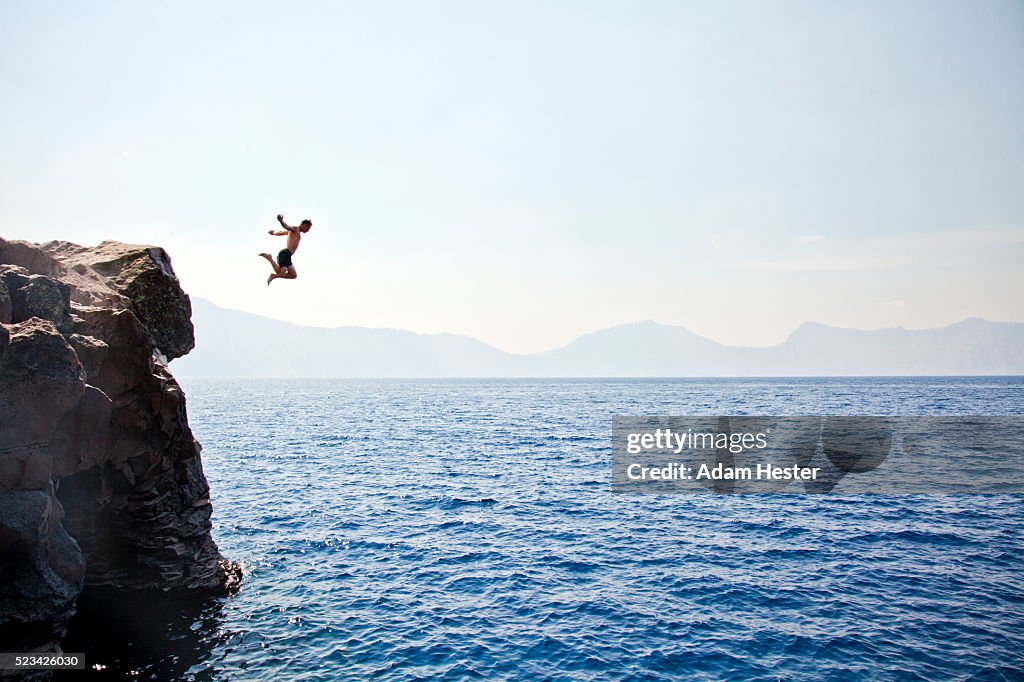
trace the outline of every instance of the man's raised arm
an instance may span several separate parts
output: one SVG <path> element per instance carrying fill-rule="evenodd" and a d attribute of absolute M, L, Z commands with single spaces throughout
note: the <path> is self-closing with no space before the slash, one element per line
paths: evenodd
<path fill-rule="evenodd" d="M 288 232 L 297 232 L 298 228 L 289 225 L 285 223 L 283 218 L 283 214 L 278 214 L 277 218 L 282 227 Z"/>

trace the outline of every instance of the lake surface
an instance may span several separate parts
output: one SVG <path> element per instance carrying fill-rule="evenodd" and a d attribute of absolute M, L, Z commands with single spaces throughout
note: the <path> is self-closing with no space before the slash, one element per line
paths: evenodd
<path fill-rule="evenodd" d="M 184 380 L 191 425 L 201 443 L 214 506 L 215 537 L 224 555 L 243 564 L 246 583 L 236 596 L 194 604 L 117 601 L 84 606 L 66 651 L 85 651 L 89 662 L 104 662 L 100 676 L 140 679 L 256 680 L 417 679 L 807 679 L 1024 677 L 1024 500 L 1019 496 L 614 495 L 610 491 L 610 440 L 612 415 L 886 414 L 1017 415 L 1024 413 L 1024 379 L 1020 378 L 944 379 L 606 380 Z"/>

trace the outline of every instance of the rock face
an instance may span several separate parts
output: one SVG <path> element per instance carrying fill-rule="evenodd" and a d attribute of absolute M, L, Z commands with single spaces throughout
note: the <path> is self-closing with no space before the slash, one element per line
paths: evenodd
<path fill-rule="evenodd" d="M 230 589 L 239 579 L 239 570 L 224 560 L 211 537 L 209 488 L 202 469 L 199 446 L 188 427 L 184 394 L 166 366 L 167 360 L 185 355 L 194 345 L 190 305 L 163 249 L 106 242 L 92 249 L 60 241 L 39 245 L 0 239 L 0 586 L 0 641 L 5 651 L 55 651 L 84 585 L 163 591 L 214 592 Z"/>

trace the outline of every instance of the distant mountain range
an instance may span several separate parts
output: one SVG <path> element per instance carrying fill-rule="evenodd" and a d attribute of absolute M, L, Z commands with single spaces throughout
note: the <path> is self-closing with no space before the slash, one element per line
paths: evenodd
<path fill-rule="evenodd" d="M 301 326 L 217 306 L 204 299 L 192 299 L 197 348 L 171 365 L 178 376 L 280 377 L 604 377 L 926 375 L 1024 375 L 1024 323 L 993 323 L 976 317 L 943 328 L 922 330 L 895 328 L 865 331 L 831 327 L 816 323 L 804 323 L 785 341 L 769 348 L 728 347 L 681 328 L 648 321 L 617 326 L 587 334 L 560 349 L 528 355 L 506 353 L 471 337 L 449 334 L 419 334 L 403 330 L 350 327 L 325 328 Z"/>

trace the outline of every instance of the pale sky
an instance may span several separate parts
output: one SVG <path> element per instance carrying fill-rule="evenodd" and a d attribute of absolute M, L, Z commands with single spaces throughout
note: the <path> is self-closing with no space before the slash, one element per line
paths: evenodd
<path fill-rule="evenodd" d="M 647 319 L 682 326 L 726 344 L 765 345 L 779 342 L 804 320 L 860 328 L 941 326 L 970 316 L 1024 322 L 1024 4 L 1016 1 L 600 2 L 52 2 L 0 0 L 0 237 L 93 244 L 107 238 L 165 246 L 188 293 L 230 307 L 304 324 L 369 326 L 467 334 L 512 352 L 545 351 L 600 327 Z M 295 258 L 299 280 L 263 285 L 269 269 L 256 253 L 281 249 L 284 240 L 267 236 L 277 213 L 315 221 Z"/>

